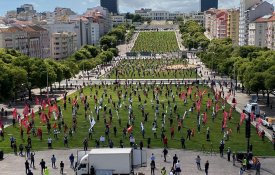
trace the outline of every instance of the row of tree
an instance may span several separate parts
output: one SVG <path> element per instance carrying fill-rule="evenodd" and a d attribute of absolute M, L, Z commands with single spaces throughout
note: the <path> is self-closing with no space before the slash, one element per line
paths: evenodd
<path fill-rule="evenodd" d="M 1 49 L 0 52 L 0 101 L 12 98 L 16 98 L 27 89 L 28 91 L 29 98 L 31 98 L 31 89 L 37 88 L 41 89 L 48 86 L 55 82 L 59 82 L 59 83 L 63 80 L 67 80 L 75 76 L 81 70 L 87 71 L 92 69 L 96 67 L 97 65 L 106 63 L 111 61 L 113 57 L 118 55 L 118 50 L 116 47 L 119 42 L 117 41 L 124 41 L 125 39 L 126 30 L 125 26 L 119 26 L 114 28 L 106 35 L 101 38 L 100 42 L 100 46 L 85 45 L 77 51 L 67 59 L 61 61 L 57 61 L 49 58 L 48 59 L 32 58 L 22 54 L 13 49 Z"/>

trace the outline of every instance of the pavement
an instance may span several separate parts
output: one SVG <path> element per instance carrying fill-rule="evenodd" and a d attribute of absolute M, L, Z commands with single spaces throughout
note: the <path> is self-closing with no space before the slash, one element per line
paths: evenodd
<path fill-rule="evenodd" d="M 147 166 L 143 167 L 135 168 L 134 171 L 136 173 L 141 172 L 150 175 L 150 157 L 153 152 L 155 156 L 156 166 L 155 174 L 158 175 L 160 174 L 161 168 L 165 167 L 168 173 L 172 166 L 173 157 L 176 153 L 180 161 L 180 166 L 183 174 L 190 175 L 204 175 L 204 163 L 208 160 L 210 164 L 209 169 L 209 174 L 214 175 L 235 175 L 239 174 L 240 163 L 236 163 L 236 166 L 233 166 L 232 159 L 229 163 L 226 158 L 222 158 L 217 154 L 212 155 L 204 153 L 184 150 L 174 149 L 169 149 L 168 151 L 167 162 L 164 162 L 164 159 L 162 155 L 162 149 L 145 149 L 147 153 Z M 50 173 L 55 175 L 59 174 L 60 169 L 59 168 L 60 161 L 63 161 L 65 165 L 64 171 L 66 175 L 75 175 L 74 171 L 70 167 L 69 157 L 72 152 L 76 160 L 77 149 L 67 149 L 65 150 L 50 150 L 35 152 L 35 169 L 31 168 L 31 170 L 35 175 L 39 175 L 41 171 L 39 164 L 42 158 L 45 161 Z M 7 175 L 25 175 L 25 166 L 24 168 L 25 157 L 17 156 L 10 154 L 4 155 L 4 160 L 0 161 L 1 169 L 0 174 Z M 259 158 L 262 163 L 261 175 L 275 175 L 274 159 L 272 158 Z M 202 171 L 198 170 L 195 163 L 195 159 L 199 154 L 201 158 L 201 165 Z M 56 163 L 57 168 L 55 169 L 51 167 L 51 158 L 54 154 L 57 160 Z M 246 175 L 251 174 L 255 174 L 255 170 L 250 170 L 243 173 Z"/>

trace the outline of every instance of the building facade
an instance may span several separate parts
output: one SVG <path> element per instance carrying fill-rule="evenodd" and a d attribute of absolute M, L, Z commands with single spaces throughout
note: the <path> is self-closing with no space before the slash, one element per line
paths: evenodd
<path fill-rule="evenodd" d="M 50 47 L 49 32 L 45 29 L 35 25 L 27 25 L 19 26 L 21 25 L 17 25 L 15 26 L 11 26 L 1 27 L 0 30 L 0 47 L 2 48 L 6 48 L 18 50 L 20 52 L 31 57 L 44 58 L 48 58 L 50 55 Z"/>
<path fill-rule="evenodd" d="M 116 0 L 100 0 L 100 6 L 105 8 L 108 9 L 109 12 L 113 14 L 118 14 L 118 1 Z"/>
<path fill-rule="evenodd" d="M 271 15 L 266 15 L 257 19 L 249 24 L 249 45 L 261 47 L 266 47 L 270 49 L 275 50 L 275 37 L 274 33 L 275 27 L 275 15 L 274 13 Z"/>
<path fill-rule="evenodd" d="M 249 24 L 258 18 L 263 16 L 265 15 L 272 14 L 274 10 L 274 6 L 271 4 L 265 1 L 257 0 L 241 0 L 240 6 L 240 10 L 239 29 L 239 46 L 248 45 L 249 33 Z"/>
<path fill-rule="evenodd" d="M 238 45 L 239 39 L 239 13 L 240 15 L 239 9 L 230 9 L 228 10 L 227 31 L 227 37 L 231 38 L 234 45 Z"/>
<path fill-rule="evenodd" d="M 219 9 L 218 8 L 218 0 L 200 0 L 201 13 L 202 12 L 209 10 L 211 8 Z"/>
<path fill-rule="evenodd" d="M 51 36 L 51 57 L 54 59 L 58 60 L 66 58 L 71 55 L 76 51 L 77 51 L 77 40 L 76 33 L 66 32 L 60 32 L 58 33 L 52 33 Z"/>

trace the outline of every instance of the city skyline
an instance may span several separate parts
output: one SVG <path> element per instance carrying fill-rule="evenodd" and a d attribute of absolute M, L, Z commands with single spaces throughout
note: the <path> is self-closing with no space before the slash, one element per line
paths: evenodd
<path fill-rule="evenodd" d="M 26 3 L 33 4 L 35 9 L 39 12 L 49 11 L 53 11 L 55 7 L 63 7 L 70 8 L 78 14 L 82 14 L 87 8 L 91 7 L 100 6 L 100 0 L 83 0 L 79 1 L 73 0 L 19 0 L 13 0 L 9 1 L 5 0 L 0 2 L 0 6 L 2 7 L 0 10 L 0 16 L 4 16 L 7 11 L 14 10 L 21 5 Z M 123 13 L 124 12 L 134 12 L 134 10 L 142 8 L 151 8 L 154 10 L 183 11 L 184 12 L 196 11 L 200 11 L 200 0 L 170 0 L 169 2 L 165 0 L 151 0 L 149 1 L 145 0 L 133 1 L 123 0 L 119 0 L 118 5 L 119 3 L 119 11 Z M 230 1 L 224 0 L 219 0 L 219 8 L 233 8 L 239 7 L 239 0 L 234 0 Z M 266 0 L 269 2 L 274 4 L 275 0 Z"/>

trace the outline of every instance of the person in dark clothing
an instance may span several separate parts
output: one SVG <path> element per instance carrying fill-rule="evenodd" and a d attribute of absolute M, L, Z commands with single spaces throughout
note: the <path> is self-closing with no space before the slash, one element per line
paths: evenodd
<path fill-rule="evenodd" d="M 31 154 L 31 162 L 30 166 L 34 168 L 35 168 L 34 163 L 34 159 L 35 153 L 33 151 Z"/>
<path fill-rule="evenodd" d="M 181 139 L 181 145 L 184 150 L 186 148 L 185 143 L 185 138 L 183 136 Z"/>
<path fill-rule="evenodd" d="M 168 151 L 165 147 L 163 151 L 164 158 L 164 162 L 166 162 L 166 158 L 168 153 Z"/>
<path fill-rule="evenodd" d="M 142 150 L 143 146 L 143 141 L 140 141 L 140 150 Z"/>
<path fill-rule="evenodd" d="M 192 133 L 191 129 L 188 129 L 187 132 L 187 139 L 191 140 L 191 133 Z"/>
<path fill-rule="evenodd" d="M 173 168 L 176 163 L 177 163 L 178 159 L 177 155 L 175 154 L 173 158 L 173 166 L 172 166 Z"/>
<path fill-rule="evenodd" d="M 208 175 L 209 165 L 209 161 L 207 160 L 205 164 L 205 174 Z"/>
<path fill-rule="evenodd" d="M 30 169 L 27 175 L 33 175 L 33 173 L 31 171 Z"/>
<path fill-rule="evenodd" d="M 86 137 L 83 142 L 84 150 L 85 151 L 87 151 L 88 146 L 88 142 Z"/>
<path fill-rule="evenodd" d="M 151 175 L 155 175 L 154 170 L 155 172 L 155 161 L 153 159 L 150 164 L 151 168 Z"/>
<path fill-rule="evenodd" d="M 44 160 L 42 158 L 40 163 L 41 169 L 41 173 L 42 175 L 44 171 L 46 166 L 45 167 L 46 164 Z"/>
<path fill-rule="evenodd" d="M 25 165 L 25 166 L 26 173 L 27 175 L 30 170 L 29 164 L 28 160 L 26 160 Z"/>
<path fill-rule="evenodd" d="M 92 165 L 90 168 L 90 175 L 95 175 L 95 169 Z"/>
<path fill-rule="evenodd" d="M 60 163 L 60 173 L 63 174 L 64 172 L 64 164 L 62 160 Z"/>

